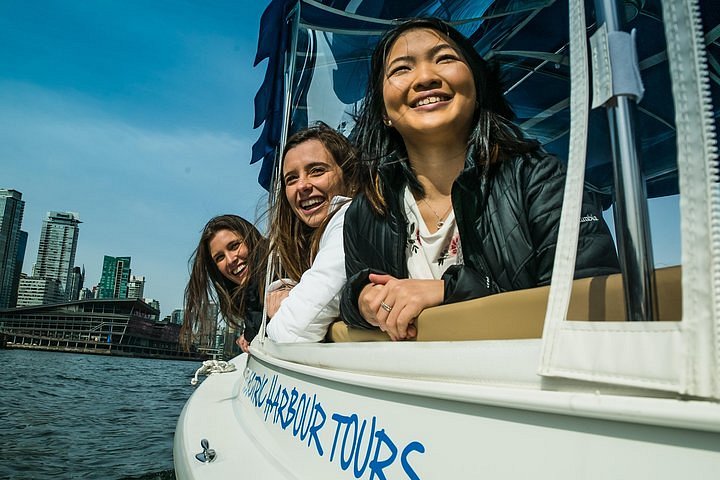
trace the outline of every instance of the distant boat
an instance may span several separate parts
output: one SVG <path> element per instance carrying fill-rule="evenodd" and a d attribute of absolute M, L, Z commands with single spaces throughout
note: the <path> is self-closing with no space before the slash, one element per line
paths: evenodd
<path fill-rule="evenodd" d="M 720 467 L 720 196 L 715 133 L 720 85 L 720 10 L 714 2 L 690 0 L 629 0 L 625 2 L 541 1 L 495 1 L 341 2 L 304 0 L 272 2 L 263 16 L 257 60 L 269 58 L 268 75 L 256 99 L 256 125 L 265 124 L 254 152 L 264 162 L 260 182 L 270 189 L 276 155 L 288 133 L 320 119 L 351 132 L 353 107 L 361 100 L 368 52 L 392 18 L 434 15 L 450 20 L 475 42 L 481 54 L 503 60 L 510 87 L 507 93 L 527 134 L 542 140 L 547 149 L 569 159 L 563 219 L 551 285 L 430 309 L 419 316 L 417 342 L 388 342 L 384 334 L 347 329 L 341 321 L 332 325 L 326 344 L 277 344 L 259 336 L 247 354 L 231 360 L 237 371 L 210 375 L 192 395 L 179 417 L 174 446 L 175 471 L 179 479 L 261 478 L 266 479 L 427 479 L 498 478 L 506 479 L 717 478 Z M 612 201 L 623 274 L 572 281 L 580 213 L 575 198 L 584 178 Z M 655 268 L 646 219 L 646 197 L 679 195 L 682 264 Z M 644 99 L 636 106 L 641 90 L 637 84 L 610 79 L 634 50 L 629 28 L 637 28 L 637 68 L 644 83 Z M 594 83 L 590 86 L 588 57 L 594 57 Z M 590 87 L 598 107 L 590 112 Z"/>

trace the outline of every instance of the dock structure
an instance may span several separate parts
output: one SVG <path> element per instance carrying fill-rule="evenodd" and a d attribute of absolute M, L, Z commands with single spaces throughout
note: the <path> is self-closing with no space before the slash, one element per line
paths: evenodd
<path fill-rule="evenodd" d="M 138 299 L 91 299 L 55 304 L 0 310 L 0 332 L 9 348 L 16 348 L 150 358 L 198 360 L 205 356 L 199 351 L 185 352 L 179 344 L 180 325 L 155 321 L 159 313 L 156 309 Z"/>

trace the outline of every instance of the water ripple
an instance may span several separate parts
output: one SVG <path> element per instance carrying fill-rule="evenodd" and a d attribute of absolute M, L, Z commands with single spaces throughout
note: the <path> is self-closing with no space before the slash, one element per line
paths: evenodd
<path fill-rule="evenodd" d="M 0 392 L 0 420 L 3 432 L 0 436 L 0 478 L 16 480 L 43 478 L 145 480 L 173 480 L 172 461 L 172 441 L 177 418 L 186 400 L 192 392 L 189 381 L 198 365 L 192 362 L 140 359 L 19 350 L 0 350 L 0 363 L 13 366 L 12 375 L 6 377 Z"/>

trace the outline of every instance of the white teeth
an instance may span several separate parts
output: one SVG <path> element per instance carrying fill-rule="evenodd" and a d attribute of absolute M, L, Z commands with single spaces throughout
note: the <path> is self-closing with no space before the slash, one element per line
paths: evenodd
<path fill-rule="evenodd" d="M 315 199 L 310 199 L 302 201 L 300 203 L 301 208 L 306 209 L 311 208 L 324 202 L 324 199 L 314 198 Z"/>
<path fill-rule="evenodd" d="M 243 264 L 236 269 L 232 272 L 233 275 L 237 275 L 243 271 L 245 271 L 244 270 L 246 266 L 247 265 Z"/>
<path fill-rule="evenodd" d="M 428 105 L 428 104 L 440 102 L 442 100 L 439 96 L 435 96 L 433 97 L 429 97 L 422 99 L 416 103 L 417 106 L 421 106 Z"/>

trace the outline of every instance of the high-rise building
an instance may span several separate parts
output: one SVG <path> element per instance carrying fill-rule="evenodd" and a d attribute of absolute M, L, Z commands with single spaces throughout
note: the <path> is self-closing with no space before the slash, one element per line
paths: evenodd
<path fill-rule="evenodd" d="M 21 192 L 9 189 L 0 189 L 0 309 L 14 307 L 16 302 L 18 284 L 22 266 L 21 261 L 18 269 L 18 261 L 22 239 L 21 232 L 21 226 L 24 209 L 24 203 Z M 21 253 L 24 258 L 24 246 Z M 25 243 L 28 236 L 25 236 Z"/>
<path fill-rule="evenodd" d="M 130 276 L 130 269 L 131 257 L 120 257 L 104 256 L 103 266 L 97 299 L 128 298 L 128 283 Z"/>
<path fill-rule="evenodd" d="M 18 247 L 16 265 L 16 270 L 17 274 L 11 290 L 11 302 L 9 307 L 15 307 L 19 289 L 19 284 L 20 280 L 23 275 L 22 271 L 28 238 L 28 233 L 21 230 L 20 233 L 20 239 Z"/>
<path fill-rule="evenodd" d="M 73 301 L 79 300 L 79 296 L 84 284 L 85 272 L 84 265 L 82 268 L 75 266 L 72 270 L 68 290 L 69 296 L 68 300 Z"/>
<path fill-rule="evenodd" d="M 127 298 L 131 298 L 142 299 L 144 295 L 145 276 L 139 276 L 131 275 L 128 283 L 127 292 Z"/>
<path fill-rule="evenodd" d="M 176 309 L 172 311 L 171 316 L 171 323 L 179 325 L 182 325 L 184 320 L 184 310 L 182 309 Z"/>
<path fill-rule="evenodd" d="M 65 295 L 60 281 L 52 278 L 25 277 L 20 279 L 17 302 L 17 307 L 45 305 L 63 303 L 66 301 Z"/>
<path fill-rule="evenodd" d="M 61 289 L 66 299 L 70 299 L 70 287 L 72 271 L 74 264 L 79 232 L 79 214 L 72 212 L 62 212 L 50 211 L 44 221 L 40 237 L 37 260 L 33 270 L 33 277 L 59 280 L 61 284 Z"/>

